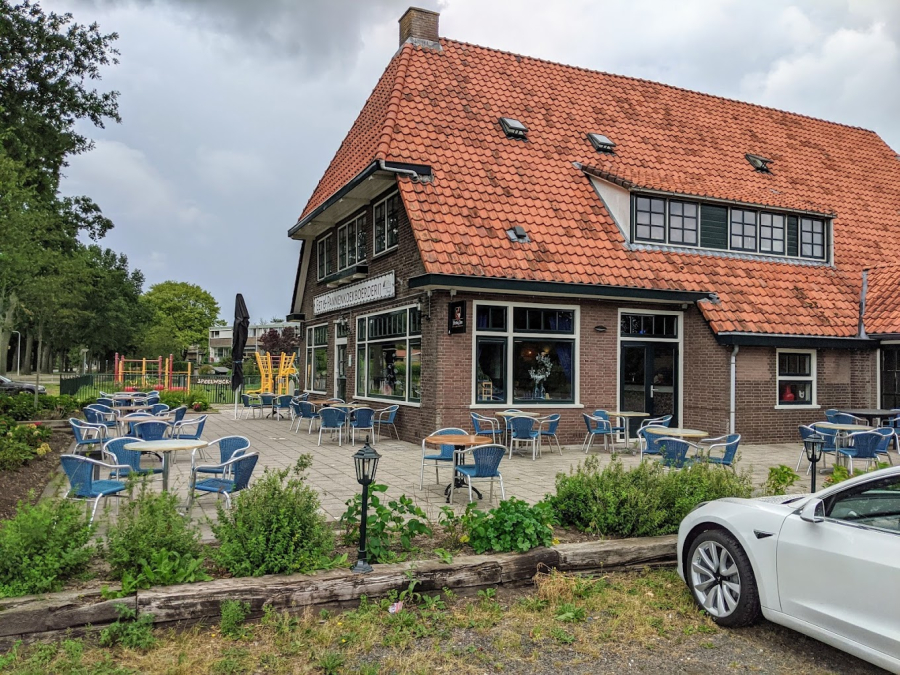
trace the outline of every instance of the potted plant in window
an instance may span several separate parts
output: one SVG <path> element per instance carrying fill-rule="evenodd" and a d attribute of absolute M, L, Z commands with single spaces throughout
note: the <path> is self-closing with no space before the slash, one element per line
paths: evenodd
<path fill-rule="evenodd" d="M 544 382 L 550 377 L 553 369 L 553 365 L 548 354 L 542 353 L 538 353 L 535 358 L 536 363 L 535 367 L 529 369 L 529 375 L 534 385 L 533 397 L 537 399 L 543 399 L 545 396 Z"/>

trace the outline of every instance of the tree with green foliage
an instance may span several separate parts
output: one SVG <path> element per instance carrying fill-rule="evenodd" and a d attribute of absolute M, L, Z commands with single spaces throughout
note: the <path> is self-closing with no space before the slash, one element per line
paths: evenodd
<path fill-rule="evenodd" d="M 185 282 L 167 281 L 152 286 L 143 296 L 143 300 L 152 313 L 152 327 L 148 332 L 148 340 L 144 341 L 143 349 L 148 349 L 152 346 L 157 347 L 168 342 L 184 359 L 191 345 L 202 345 L 208 340 L 208 328 L 217 320 L 220 309 L 218 304 L 212 295 L 197 285 Z M 146 351 L 152 355 L 156 351 Z"/>

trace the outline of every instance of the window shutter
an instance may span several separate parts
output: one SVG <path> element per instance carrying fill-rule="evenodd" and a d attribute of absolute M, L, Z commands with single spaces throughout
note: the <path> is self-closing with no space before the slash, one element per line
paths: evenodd
<path fill-rule="evenodd" d="M 701 206 L 701 220 L 700 231 L 701 246 L 705 248 L 722 249 L 728 249 L 728 223 L 727 216 L 728 212 L 726 207 L 703 204 Z"/>
<path fill-rule="evenodd" d="M 795 216 L 787 216 L 787 255 L 792 256 L 798 256 L 798 218 Z"/>

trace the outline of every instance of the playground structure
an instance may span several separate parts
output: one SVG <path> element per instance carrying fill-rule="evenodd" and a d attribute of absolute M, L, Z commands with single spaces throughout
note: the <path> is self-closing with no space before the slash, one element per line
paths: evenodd
<path fill-rule="evenodd" d="M 281 353 L 273 357 L 271 353 L 261 354 L 257 351 L 255 355 L 261 378 L 260 388 L 255 390 L 247 390 L 246 393 L 273 393 L 279 395 L 294 393 L 290 388 L 291 378 L 299 375 L 295 364 L 296 354 Z"/>
<path fill-rule="evenodd" d="M 155 359 L 128 359 L 115 353 L 114 370 L 115 380 L 126 386 L 138 386 L 143 390 L 150 388 L 157 389 L 190 391 L 192 368 L 192 364 L 188 362 L 186 371 L 174 371 L 175 359 L 171 354 L 165 359 L 161 356 Z M 183 386 L 176 386 L 176 376 L 183 376 Z M 138 367 L 128 364 L 140 364 Z"/>

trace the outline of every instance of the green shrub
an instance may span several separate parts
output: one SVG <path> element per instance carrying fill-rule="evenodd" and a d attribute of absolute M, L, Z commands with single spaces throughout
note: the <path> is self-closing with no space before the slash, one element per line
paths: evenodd
<path fill-rule="evenodd" d="M 847 480 L 853 477 L 863 475 L 866 471 L 859 469 L 854 469 L 852 477 L 846 465 L 834 464 L 832 473 L 823 481 L 823 487 L 827 487 Z M 875 470 L 886 468 L 890 466 L 887 462 L 876 462 Z"/>
<path fill-rule="evenodd" d="M 33 459 L 47 454 L 51 449 L 47 441 L 52 433 L 49 428 L 34 424 L 19 424 L 8 417 L 2 417 L 0 421 L 0 470 L 10 470 L 15 469 Z"/>
<path fill-rule="evenodd" d="M 126 572 L 135 577 L 141 574 L 148 557 L 162 550 L 181 557 L 198 557 L 200 552 L 199 532 L 189 519 L 181 515 L 177 510 L 178 498 L 173 492 L 152 492 L 145 480 L 137 497 L 122 504 L 116 521 L 109 526 L 106 538 L 105 557 L 110 564 L 113 579 L 121 579 Z"/>
<path fill-rule="evenodd" d="M 222 634 L 233 639 L 241 639 L 247 637 L 249 632 L 243 624 L 250 613 L 250 607 L 249 603 L 233 600 L 223 600 L 220 606 L 220 627 Z"/>
<path fill-rule="evenodd" d="M 411 552 L 413 538 L 419 534 L 432 535 L 432 530 L 427 524 L 427 517 L 424 511 L 405 495 L 383 504 L 377 494 L 386 492 L 387 485 L 375 484 L 369 486 L 369 499 L 367 519 L 367 552 L 370 562 L 394 562 L 403 558 L 398 552 Z M 339 521 L 344 528 L 344 541 L 348 546 L 358 542 L 361 518 L 362 500 L 361 494 L 357 494 L 346 502 L 347 509 Z"/>
<path fill-rule="evenodd" d="M 9 417 L 16 421 L 21 421 L 37 419 L 65 419 L 81 409 L 80 402 L 71 396 L 60 396 L 40 395 L 36 407 L 34 394 L 21 393 L 14 396 L 0 395 L 0 416 Z"/>
<path fill-rule="evenodd" d="M 203 569 L 204 558 L 194 558 L 191 554 L 183 555 L 163 549 L 152 553 L 149 557 L 149 562 L 145 559 L 141 559 L 142 570 L 136 575 L 127 570 L 122 574 L 121 590 L 111 591 L 105 586 L 102 593 L 105 598 L 113 598 L 124 597 L 133 593 L 140 589 L 146 589 L 151 587 L 208 581 L 212 579 Z"/>
<path fill-rule="evenodd" d="M 160 403 L 167 405 L 171 408 L 176 408 L 184 405 L 196 411 L 203 411 L 209 409 L 209 402 L 207 393 L 201 389 L 192 389 L 190 392 L 167 390 L 160 391 Z"/>
<path fill-rule="evenodd" d="M 320 510 L 319 494 L 306 484 L 304 472 L 311 464 L 310 455 L 301 455 L 293 469 L 273 470 L 269 469 L 247 489 L 236 494 L 231 511 L 218 504 L 218 518 L 212 529 L 221 544 L 214 555 L 216 561 L 235 576 L 258 576 L 266 574 L 281 574 L 302 573 L 332 566 L 331 556 L 334 546 L 333 533 Z"/>
<path fill-rule="evenodd" d="M 147 650 L 157 645 L 157 640 L 154 636 L 152 630 L 155 615 L 142 613 L 138 618 L 136 611 L 123 604 L 117 604 L 115 607 L 119 615 L 118 619 L 100 632 L 100 646 L 113 646 L 119 644 L 127 648 L 142 650 Z"/>
<path fill-rule="evenodd" d="M 764 495 L 769 496 L 784 495 L 787 489 L 796 483 L 799 477 L 790 467 L 783 465 L 769 468 L 767 480 L 762 486 Z"/>
<path fill-rule="evenodd" d="M 554 516 L 553 511 L 548 503 L 542 501 L 530 507 L 525 501 L 513 497 L 500 502 L 499 506 L 486 513 L 469 507 L 463 519 L 467 524 L 470 545 L 479 554 L 487 551 L 502 552 L 512 551 L 525 552 L 537 546 L 547 546 L 552 545 Z"/>
<path fill-rule="evenodd" d="M 556 493 L 549 500 L 560 524 L 596 534 L 627 537 L 652 536 L 675 533 L 683 517 L 700 502 L 726 497 L 750 497 L 753 491 L 748 472 L 737 473 L 703 463 L 697 463 L 680 470 L 667 471 L 657 462 L 644 462 L 632 469 L 627 469 L 615 458 L 601 470 L 597 457 L 589 457 L 569 474 L 558 474 L 556 478 Z"/>
<path fill-rule="evenodd" d="M 89 544 L 93 529 L 89 524 L 84 505 L 71 500 L 41 502 L 34 506 L 21 502 L 13 519 L 0 522 L 0 597 L 5 597 L 59 591 L 67 579 L 79 572 L 92 556 L 94 550 Z"/>

